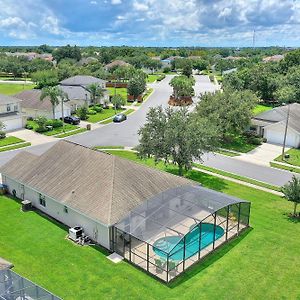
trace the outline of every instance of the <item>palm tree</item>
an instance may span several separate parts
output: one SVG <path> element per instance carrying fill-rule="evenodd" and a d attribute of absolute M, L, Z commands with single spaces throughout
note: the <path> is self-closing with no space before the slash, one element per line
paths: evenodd
<path fill-rule="evenodd" d="M 40 99 L 42 101 L 47 97 L 49 97 L 49 99 L 52 105 L 53 119 L 55 119 L 55 107 L 60 103 L 60 99 L 63 102 L 66 97 L 64 92 L 61 90 L 56 86 L 53 87 L 51 86 L 47 87 L 44 87 L 41 94 Z"/>
<path fill-rule="evenodd" d="M 96 83 L 91 83 L 87 88 L 90 93 L 92 102 L 94 104 L 96 103 L 96 99 L 102 98 L 104 95 L 104 90 L 100 85 Z"/>
<path fill-rule="evenodd" d="M 294 202 L 294 216 L 296 216 L 297 205 L 300 203 L 300 178 L 294 176 L 293 175 L 292 180 L 282 187 L 282 191 L 285 197 L 288 201 Z"/>

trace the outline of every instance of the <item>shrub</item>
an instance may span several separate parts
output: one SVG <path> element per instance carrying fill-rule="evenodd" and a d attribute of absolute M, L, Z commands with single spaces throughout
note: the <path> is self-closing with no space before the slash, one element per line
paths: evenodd
<path fill-rule="evenodd" d="M 56 120 L 52 120 L 52 124 L 53 128 L 63 127 L 61 126 L 63 126 L 63 122 L 64 121 L 60 120 L 54 119 Z"/>
<path fill-rule="evenodd" d="M 33 121 L 33 117 L 27 117 L 28 122 L 29 121 Z"/>
<path fill-rule="evenodd" d="M 97 113 L 101 113 L 103 109 L 101 106 L 96 106 L 96 105 L 92 107 L 92 110 L 96 111 Z"/>
<path fill-rule="evenodd" d="M 26 123 L 25 128 L 31 130 L 33 129 L 33 125 L 32 125 L 28 123 Z"/>
<path fill-rule="evenodd" d="M 262 143 L 262 138 L 254 137 L 252 137 L 248 139 L 248 142 L 254 145 L 261 145 Z"/>
<path fill-rule="evenodd" d="M 95 110 L 91 109 L 89 109 L 87 113 L 89 115 L 95 115 L 97 112 Z"/>
<path fill-rule="evenodd" d="M 35 121 L 37 123 L 38 127 L 36 130 L 36 132 L 43 132 L 47 131 L 47 128 L 46 128 L 48 120 L 46 120 L 48 119 L 42 116 L 38 117 Z"/>
<path fill-rule="evenodd" d="M 163 69 L 163 73 L 168 73 L 172 70 L 171 69 L 170 67 L 166 67 Z"/>
<path fill-rule="evenodd" d="M 87 105 L 85 105 L 77 109 L 76 113 L 78 117 L 82 120 L 87 120 L 88 118 L 88 109 Z"/>
<path fill-rule="evenodd" d="M 6 137 L 6 133 L 4 131 L 0 131 L 0 139 L 4 139 Z"/>
<path fill-rule="evenodd" d="M 166 77 L 163 73 L 163 75 L 160 75 L 157 80 L 157 81 L 161 81 Z"/>

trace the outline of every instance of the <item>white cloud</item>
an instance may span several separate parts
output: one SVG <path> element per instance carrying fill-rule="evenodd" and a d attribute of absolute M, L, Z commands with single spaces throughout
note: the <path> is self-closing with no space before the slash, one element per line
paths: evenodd
<path fill-rule="evenodd" d="M 113 5 L 117 5 L 122 3 L 122 0 L 111 0 L 111 4 Z"/>

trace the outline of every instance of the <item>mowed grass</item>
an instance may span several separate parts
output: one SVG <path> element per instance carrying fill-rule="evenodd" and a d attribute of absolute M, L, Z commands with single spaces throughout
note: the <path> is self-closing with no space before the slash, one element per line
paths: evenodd
<path fill-rule="evenodd" d="M 253 115 L 255 116 L 261 113 L 272 109 L 273 107 L 269 105 L 258 104 L 258 106 L 257 104 L 253 110 Z"/>
<path fill-rule="evenodd" d="M 113 116 L 117 113 L 123 112 L 125 110 L 123 109 L 117 109 L 117 111 L 113 110 L 115 109 L 111 107 L 107 109 L 103 109 L 102 112 L 98 113 L 94 115 L 89 115 L 88 119 L 87 121 L 92 123 L 96 123 L 104 120 L 109 118 Z"/>
<path fill-rule="evenodd" d="M 8 136 L 2 139 L 0 139 L 0 147 L 2 147 L 14 144 L 25 142 L 26 141 L 19 138 L 12 136 Z"/>
<path fill-rule="evenodd" d="M 291 157 L 282 159 L 282 157 L 281 155 L 276 158 L 275 161 L 283 162 L 288 164 L 300 167 L 300 149 L 291 149 L 284 153 L 291 155 L 289 156 Z"/>
<path fill-rule="evenodd" d="M 242 136 L 234 136 L 230 142 L 224 142 L 221 144 L 221 148 L 235 151 L 243 153 L 246 153 L 258 147 L 258 145 L 255 145 L 248 143 L 246 137 Z"/>
<path fill-rule="evenodd" d="M 0 94 L 13 95 L 23 91 L 24 90 L 29 90 L 34 88 L 36 86 L 32 84 L 16 84 L 4 83 L 0 83 Z"/>
<path fill-rule="evenodd" d="M 114 96 L 115 94 L 117 95 L 121 95 L 127 102 L 127 88 L 116 88 L 116 89 L 113 87 L 109 87 L 105 88 L 109 91 L 109 95 Z"/>
<path fill-rule="evenodd" d="M 289 219 L 287 215 L 292 209 L 292 204 L 277 196 L 214 177 L 200 172 L 187 172 L 186 176 L 199 182 L 205 186 L 252 202 L 250 223 L 253 229 L 243 234 L 214 253 L 181 276 L 177 281 L 167 286 L 129 264 L 125 262 L 114 264 L 106 258 L 107 252 L 99 248 L 77 246 L 65 238 L 67 233 L 66 228 L 34 212 L 24 213 L 20 211 L 20 204 L 15 201 L 4 196 L 0 196 L 0 224 L 2 231 L 0 238 L 0 257 L 3 257 L 15 264 L 15 271 L 37 283 L 64 299 L 209 299 L 299 299 L 300 295 L 299 279 L 300 275 L 300 262 L 299 258 L 300 240 L 300 224 Z M 178 172 L 174 167 L 161 164 L 155 165 L 152 159 L 140 162 L 173 173 Z M 132 160 L 139 161 L 135 153 L 118 150 L 109 152 Z"/>

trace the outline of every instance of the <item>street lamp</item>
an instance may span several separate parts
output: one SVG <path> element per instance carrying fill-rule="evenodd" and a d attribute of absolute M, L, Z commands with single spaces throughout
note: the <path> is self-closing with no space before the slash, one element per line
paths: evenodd
<path fill-rule="evenodd" d="M 282 160 L 284 160 L 284 156 L 286 144 L 286 140 L 287 136 L 288 126 L 290 111 L 290 104 L 287 104 L 287 114 L 286 123 L 284 137 L 282 152 Z M 285 103 L 282 104 L 286 105 Z"/>

